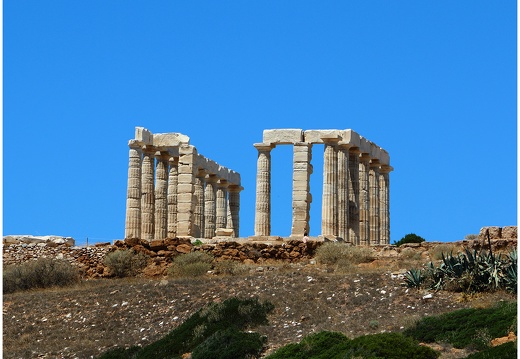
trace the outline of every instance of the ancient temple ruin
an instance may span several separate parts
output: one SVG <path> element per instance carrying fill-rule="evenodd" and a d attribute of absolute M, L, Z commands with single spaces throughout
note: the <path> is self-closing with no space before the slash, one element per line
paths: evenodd
<path fill-rule="evenodd" d="M 291 237 L 303 237 L 304 233 L 309 233 L 309 214 L 312 197 L 310 193 L 310 184 L 312 148 L 313 144 L 324 144 L 322 219 L 321 233 L 324 238 L 335 240 L 339 238 L 355 245 L 389 244 L 390 235 L 389 194 L 389 174 L 393 169 L 390 165 L 389 153 L 351 130 L 321 130 L 277 129 L 263 131 L 263 142 L 254 145 L 258 151 L 256 190 L 255 237 L 269 237 L 271 229 L 271 150 L 278 145 L 288 144 L 294 147 L 293 165 L 292 224 Z"/>
<path fill-rule="evenodd" d="M 212 238 L 219 232 L 227 232 L 233 237 L 239 237 L 239 216 L 241 181 L 239 173 L 221 166 L 217 163 L 199 154 L 194 146 L 190 145 L 188 136 L 178 133 L 164 133 L 154 134 L 142 127 L 136 127 L 135 138 L 129 141 L 129 161 L 125 232 L 125 238 L 136 238 L 148 240 L 182 237 Z"/>

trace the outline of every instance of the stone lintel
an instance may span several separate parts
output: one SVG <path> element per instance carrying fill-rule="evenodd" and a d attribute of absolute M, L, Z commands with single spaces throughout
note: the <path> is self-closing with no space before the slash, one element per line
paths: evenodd
<path fill-rule="evenodd" d="M 349 144 L 352 146 L 359 147 L 360 143 L 360 135 L 354 131 L 350 129 L 347 129 L 342 131 L 342 138 L 340 142 L 339 143 L 340 145 L 345 144 Z"/>
<path fill-rule="evenodd" d="M 153 145 L 159 147 L 172 147 L 179 146 L 184 144 L 189 145 L 190 139 L 187 135 L 184 135 L 180 133 L 160 133 L 156 134 L 153 134 Z"/>
<path fill-rule="evenodd" d="M 304 142 L 310 143 L 313 144 L 322 144 L 324 143 L 324 139 L 330 139 L 337 138 L 338 142 L 341 138 L 341 132 L 343 131 L 337 130 L 307 130 L 305 131 L 304 132 Z"/>
<path fill-rule="evenodd" d="M 152 145 L 153 143 L 153 134 L 148 130 L 143 127 L 136 127 L 135 130 L 135 139 L 141 143 L 143 145 Z"/>
<path fill-rule="evenodd" d="M 303 129 L 269 129 L 263 131 L 263 143 L 270 144 L 292 144 L 303 141 Z"/>
<path fill-rule="evenodd" d="M 369 141 L 365 138 L 361 136 L 360 139 L 360 144 L 359 148 L 361 153 L 371 154 L 371 142 Z"/>
<path fill-rule="evenodd" d="M 241 184 L 241 179 L 240 174 L 236 172 L 218 164 L 218 163 L 199 154 L 197 155 L 196 162 L 196 166 L 201 169 L 203 169 L 209 174 L 217 175 L 220 178 L 222 178 L 234 184 L 239 185 Z"/>

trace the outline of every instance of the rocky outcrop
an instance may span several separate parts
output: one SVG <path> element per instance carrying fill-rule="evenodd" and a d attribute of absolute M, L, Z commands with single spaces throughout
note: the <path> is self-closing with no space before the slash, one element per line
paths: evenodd
<path fill-rule="evenodd" d="M 8 235 L 3 237 L 3 245 L 19 244 L 32 245 L 30 244 L 43 246 L 56 247 L 61 245 L 70 246 L 75 246 L 75 240 L 71 237 L 66 237 L 51 235 L 43 236 L 21 235 Z"/>

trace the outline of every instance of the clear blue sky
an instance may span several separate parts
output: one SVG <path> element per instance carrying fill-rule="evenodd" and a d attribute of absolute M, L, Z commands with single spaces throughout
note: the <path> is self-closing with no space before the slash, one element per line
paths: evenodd
<path fill-rule="evenodd" d="M 241 173 L 244 190 L 241 199 L 241 236 L 253 235 L 257 152 L 253 144 L 261 141 L 263 129 L 284 128 L 319 129 L 351 129 L 389 151 L 393 171 L 390 178 L 391 241 L 395 241 L 412 232 L 432 241 L 457 241 L 485 226 L 517 225 L 517 6 L 515 1 L 382 1 L 33 1 L 4 0 L 3 101 L 3 234 L 62 235 L 97 242 L 123 238 L 124 231 L 129 139 L 134 138 L 134 126 L 143 126 L 154 132 L 180 132 L 189 136 L 201 154 Z M 289 235 L 291 227 L 291 146 L 273 149 L 273 235 Z M 322 161 L 323 147 L 315 146 L 313 153 L 311 236 L 320 234 Z"/>

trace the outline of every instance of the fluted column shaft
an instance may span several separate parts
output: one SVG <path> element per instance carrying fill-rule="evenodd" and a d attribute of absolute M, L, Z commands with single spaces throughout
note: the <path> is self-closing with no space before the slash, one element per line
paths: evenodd
<path fill-rule="evenodd" d="M 205 173 L 200 170 L 195 179 L 194 188 L 195 205 L 194 212 L 194 229 L 193 236 L 197 238 L 202 238 L 204 233 L 204 208 L 205 200 L 204 196 L 205 178 Z"/>
<path fill-rule="evenodd" d="M 227 227 L 233 229 L 233 237 L 239 237 L 239 221 L 240 199 L 240 192 L 243 188 L 237 185 L 230 185 L 228 188 L 228 205 L 229 213 Z"/>
<path fill-rule="evenodd" d="M 348 214 L 349 230 L 349 240 L 353 245 L 360 245 L 359 206 L 359 165 L 359 155 L 360 153 L 358 148 L 351 148 L 349 151 L 348 182 L 348 190 L 349 194 L 348 205 L 349 216 Z"/>
<path fill-rule="evenodd" d="M 181 145 L 179 152 L 180 155 L 178 169 L 177 206 L 177 236 L 184 237 L 189 236 L 193 236 L 195 200 L 194 196 L 195 172 L 194 166 L 197 153 L 196 149 L 190 145 Z"/>
<path fill-rule="evenodd" d="M 163 239 L 167 237 L 167 233 L 168 205 L 167 201 L 168 179 L 168 158 L 160 154 L 162 153 L 156 153 L 156 169 L 155 192 L 155 230 L 154 239 Z"/>
<path fill-rule="evenodd" d="M 293 147 L 293 171 L 292 204 L 292 225 L 291 236 L 296 237 L 303 238 L 305 233 L 310 233 L 310 228 L 309 224 L 310 218 L 310 205 L 312 201 L 312 197 L 310 193 L 310 176 L 312 173 L 312 166 L 310 163 L 312 155 L 311 152 L 312 144 L 300 142 L 302 143 L 295 143 Z"/>
<path fill-rule="evenodd" d="M 256 198 L 255 221 L 255 236 L 269 236 L 271 228 L 270 220 L 271 210 L 270 196 L 271 194 L 271 151 L 274 145 L 258 144 L 254 144 L 258 151 L 256 186 Z"/>
<path fill-rule="evenodd" d="M 380 205 L 380 244 L 390 244 L 390 218 L 389 203 L 390 205 L 389 196 L 389 173 L 392 169 L 392 167 L 387 165 L 382 165 L 380 172 L 379 183 Z"/>
<path fill-rule="evenodd" d="M 322 235 L 325 237 L 333 237 L 337 236 L 337 199 L 338 201 L 337 192 L 337 143 L 331 142 L 325 142 L 324 155 L 323 185 L 322 216 Z"/>
<path fill-rule="evenodd" d="M 175 238 L 177 233 L 177 197 L 178 175 L 178 157 L 170 157 L 169 160 L 168 185 L 167 202 L 168 209 L 167 232 L 167 238 Z"/>
<path fill-rule="evenodd" d="M 226 228 L 227 218 L 227 186 L 228 184 L 226 180 L 220 179 L 217 184 L 216 199 L 216 229 L 222 228 Z"/>
<path fill-rule="evenodd" d="M 141 238 L 149 241 L 154 239 L 154 207 L 155 203 L 154 184 L 154 156 L 155 150 L 152 148 L 147 148 L 145 147 L 142 161 L 141 198 Z"/>
<path fill-rule="evenodd" d="M 369 203 L 370 206 L 369 211 L 370 235 L 370 244 L 375 245 L 380 243 L 380 205 L 379 182 L 379 164 L 377 160 L 371 160 L 370 164 L 369 181 L 369 194 L 370 198 Z"/>
<path fill-rule="evenodd" d="M 142 153 L 139 145 L 138 145 L 130 141 L 128 176 L 126 209 L 125 232 L 125 238 L 140 238 L 141 228 L 141 163 Z"/>
<path fill-rule="evenodd" d="M 215 236 L 216 222 L 216 192 L 215 188 L 217 179 L 215 175 L 209 175 L 206 179 L 206 183 L 204 197 L 205 202 L 204 209 L 204 215 L 205 219 L 204 224 L 204 238 L 212 238 Z"/>
<path fill-rule="evenodd" d="M 349 192 L 348 179 L 349 153 L 348 153 L 350 145 L 340 145 L 338 148 L 337 181 L 338 199 L 338 211 L 337 209 L 338 217 L 337 221 L 338 223 L 338 236 L 348 243 L 350 242 L 348 229 L 349 221 Z"/>
<path fill-rule="evenodd" d="M 360 198 L 360 211 L 359 209 L 360 217 L 360 245 L 369 245 L 370 241 L 369 211 L 369 203 L 370 199 L 369 194 L 369 164 L 370 158 L 367 154 L 363 153 L 360 158 L 359 168 Z"/>

